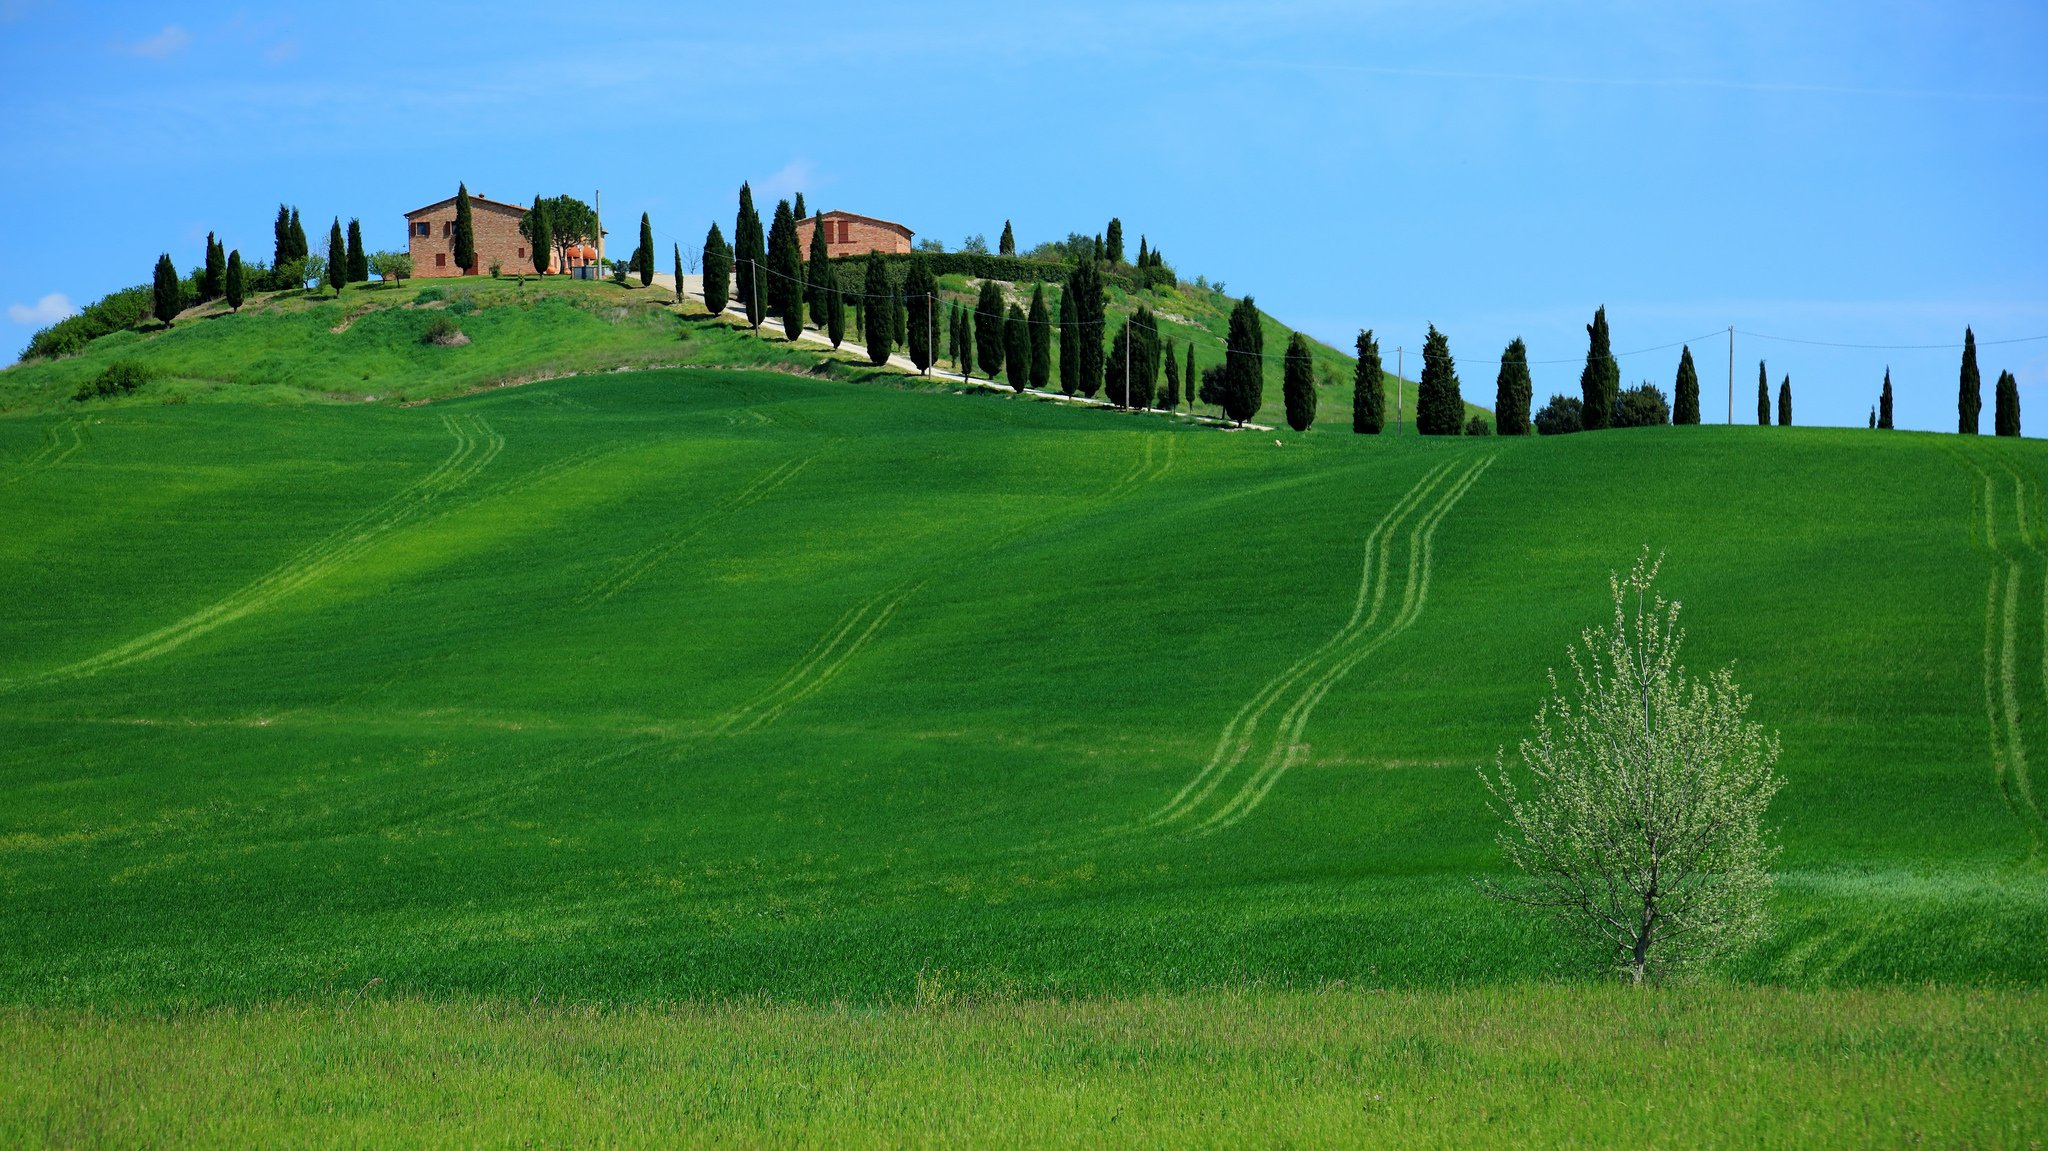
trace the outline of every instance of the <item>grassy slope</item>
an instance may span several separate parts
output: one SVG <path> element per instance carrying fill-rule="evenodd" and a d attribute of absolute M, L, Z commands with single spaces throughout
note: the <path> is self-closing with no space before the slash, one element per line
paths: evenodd
<path fill-rule="evenodd" d="M 1243 436 L 991 396 L 945 397 L 777 374 L 680 370 L 558 381 L 422 407 L 131 406 L 0 420 L 0 789 L 0 997 L 23 1004 L 253 1002 L 381 981 L 402 993 L 907 1000 L 933 971 L 972 995 L 1129 994 L 1230 983 L 1448 985 L 1542 977 L 1575 968 L 1563 944 L 1479 898 L 1470 880 L 1498 864 L 1473 767 L 1520 733 L 1565 642 L 1602 614 L 1602 576 L 1646 542 L 1669 551 L 1669 588 L 1688 602 L 1695 665 L 1731 661 L 1786 748 L 1781 929 L 1739 973 L 1802 985 L 1932 980 L 2040 982 L 2048 973 L 2048 889 L 2039 860 L 2043 823 L 2007 731 L 1987 745 L 1986 689 L 2016 702 L 2020 740 L 2046 747 L 2039 445 L 1810 429 L 1660 429 L 1532 442 Z M 1360 553 L 1376 522 L 1412 491 L 1424 497 L 1385 539 L 1387 605 L 1292 741 L 1262 726 L 1245 762 L 1180 820 L 1143 823 L 1201 770 L 1229 718 L 1342 623 L 1359 593 Z M 1245 785 L 1298 741 L 1305 754 L 1267 789 Z M 1240 822 L 1198 833 L 1239 794 L 1263 797 Z"/>

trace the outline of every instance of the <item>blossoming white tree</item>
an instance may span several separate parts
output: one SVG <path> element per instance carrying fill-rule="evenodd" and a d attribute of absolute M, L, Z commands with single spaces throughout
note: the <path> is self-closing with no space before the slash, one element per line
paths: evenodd
<path fill-rule="evenodd" d="M 1653 589 L 1661 562 L 1645 549 L 1627 576 L 1610 576 L 1614 613 L 1611 626 L 1589 630 L 1568 653 L 1574 678 L 1568 691 L 1551 672 L 1551 698 L 1536 712 L 1533 737 L 1519 743 L 1520 770 L 1511 769 L 1504 753 L 1480 773 L 1506 826 L 1498 842 L 1522 879 L 1484 885 L 1501 899 L 1553 914 L 1570 929 L 1611 950 L 1634 982 L 1692 970 L 1764 936 L 1775 844 L 1762 816 L 1782 782 L 1774 772 L 1779 742 L 1745 717 L 1751 699 L 1738 690 L 1729 667 L 1697 679 L 1680 662 L 1679 606 Z"/>

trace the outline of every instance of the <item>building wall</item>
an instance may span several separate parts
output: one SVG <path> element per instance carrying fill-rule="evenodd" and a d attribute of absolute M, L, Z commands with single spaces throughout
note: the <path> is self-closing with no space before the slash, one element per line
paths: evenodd
<path fill-rule="evenodd" d="M 885 253 L 909 253 L 912 247 L 910 234 L 900 227 L 827 213 L 798 223 L 798 236 L 806 259 L 811 251 L 812 235 L 820 219 L 828 226 L 826 244 L 828 257 L 835 258 L 878 251 Z"/>
<path fill-rule="evenodd" d="M 494 262 L 500 263 L 507 274 L 534 272 L 530 245 L 518 228 L 526 210 L 472 200 L 471 212 L 477 263 L 471 274 L 487 273 Z M 453 201 L 408 218 L 408 237 L 415 278 L 454 277 L 465 273 L 455 265 L 453 228 L 457 209 Z M 418 235 L 422 223 L 427 226 L 428 236 Z"/>

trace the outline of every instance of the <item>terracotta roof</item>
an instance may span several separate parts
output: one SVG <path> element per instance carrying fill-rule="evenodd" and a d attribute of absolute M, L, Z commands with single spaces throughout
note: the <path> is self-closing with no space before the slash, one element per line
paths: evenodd
<path fill-rule="evenodd" d="M 838 210 L 830 210 L 798 221 L 799 227 L 816 220 L 827 217 L 856 220 L 891 228 L 901 232 L 907 237 L 915 235 L 911 229 L 899 223 L 869 216 Z"/>
<path fill-rule="evenodd" d="M 472 193 L 469 198 L 473 207 L 480 205 L 488 207 L 509 210 L 524 215 L 529 209 L 525 206 L 492 200 Z M 407 219 L 426 213 L 454 202 L 458 196 L 450 196 L 404 214 Z"/>

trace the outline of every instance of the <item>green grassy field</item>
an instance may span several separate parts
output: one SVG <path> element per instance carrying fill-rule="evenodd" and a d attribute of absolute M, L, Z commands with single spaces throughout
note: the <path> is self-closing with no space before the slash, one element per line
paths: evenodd
<path fill-rule="evenodd" d="M 161 403 L 180 389 L 0 417 L 0 1004 L 0 1057 L 21 1066 L 76 1050 L 85 1083 L 149 1084 L 119 1061 L 201 1027 L 211 1045 L 331 1031 L 320 1006 L 366 987 L 398 999 L 374 1030 L 445 1008 L 448 1044 L 534 1001 L 656 1013 L 596 1024 L 592 1059 L 675 1004 L 750 1003 L 801 1033 L 880 1012 L 882 1031 L 842 1030 L 838 1076 L 903 1027 L 940 1063 L 1030 1011 L 1077 1037 L 1093 1012 L 1194 1012 L 1227 1038 L 1235 1012 L 1304 1012 L 1341 983 L 1359 1014 L 1391 1001 L 1454 1014 L 1492 1000 L 1533 1035 L 1568 996 L 1623 1012 L 1602 990 L 1486 991 L 1584 975 L 1589 957 L 1477 894 L 1499 862 L 1475 767 L 1521 735 L 1566 644 L 1604 613 L 1606 574 L 1646 543 L 1667 553 L 1667 589 L 1685 601 L 1695 667 L 1730 662 L 1784 747 L 1777 930 L 1728 972 L 1780 1016 L 1815 1037 L 1865 1008 L 1919 1036 L 1960 1017 L 1973 1094 L 1897 1096 L 1863 1114 L 1932 1131 L 2008 1132 L 2043 1109 L 1986 1085 L 2026 1081 L 2048 963 L 2047 782 L 2026 755 L 2048 746 L 2048 539 L 2039 444 L 1824 429 L 1664 428 L 1530 441 L 1351 437 L 1342 418 L 1308 435 L 1238 433 L 1011 397 L 907 390 L 878 377 L 824 378 L 792 371 L 679 369 L 586 375 L 418 405 Z M 1242 1080 L 1243 1123 L 1295 1104 L 1286 1070 L 1320 1050 L 1314 1032 Z M 1851 1047 L 1840 1099 L 1908 1074 L 1929 1049 Z M 1060 1096 L 1055 1082 L 1016 1110 L 1027 1134 L 1069 1112 L 1109 1123 L 1123 1095 Z M 29 1078 L 21 1131 L 62 1142 L 84 1103 Z M 712 356 L 787 355 L 747 336 L 658 318 L 647 329 Z M 1336 1110 L 1301 1127 L 1308 1142 L 1400 1128 Z M 379 392 L 470 390 L 401 359 Z M 156 1069 L 205 1108 L 205 1056 Z M 1503 1069 L 1520 1107 L 1544 1108 L 1541 1066 Z M 525 1043 L 586 1024 L 568 1007 L 527 1017 Z M 909 1119 L 806 1111 L 884 1133 Z M 1853 991 L 1930 983 L 2010 992 Z M 764 1129 L 730 1116 L 721 1137 L 751 1143 Z M 4 388 L 61 388 L 18 367 Z M 767 1058 L 744 1044 L 706 1059 Z"/>

